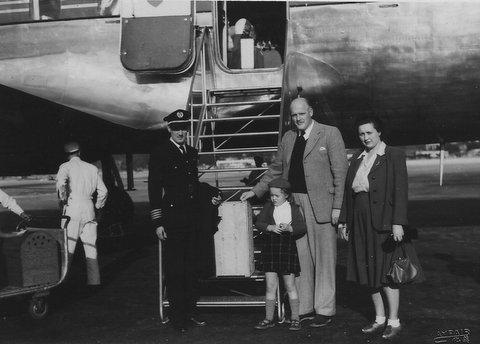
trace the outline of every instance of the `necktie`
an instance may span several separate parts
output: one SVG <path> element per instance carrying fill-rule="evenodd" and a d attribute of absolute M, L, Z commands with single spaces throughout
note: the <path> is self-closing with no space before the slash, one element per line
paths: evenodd
<path fill-rule="evenodd" d="M 186 150 L 184 145 L 183 145 L 179 147 L 183 155 L 186 154 Z"/>
<path fill-rule="evenodd" d="M 305 132 L 304 130 L 300 130 L 299 132 L 299 136 L 298 139 L 304 141 L 305 141 L 304 134 L 305 136 Z"/>

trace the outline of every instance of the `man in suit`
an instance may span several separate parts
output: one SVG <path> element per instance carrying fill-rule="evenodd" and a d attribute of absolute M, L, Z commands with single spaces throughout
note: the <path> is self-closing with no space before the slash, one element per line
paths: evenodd
<path fill-rule="evenodd" d="M 185 332 L 188 324 L 200 327 L 205 326 L 207 322 L 199 320 L 196 316 L 196 285 L 197 281 L 196 260 L 196 236 L 199 213 L 199 185 L 197 164 L 198 160 L 198 153 L 196 149 L 186 144 L 188 136 L 190 113 L 184 110 L 177 110 L 165 118 L 170 136 L 170 140 L 155 148 L 150 156 L 149 169 L 148 189 L 151 208 L 151 218 L 159 239 L 165 242 L 165 263 L 167 292 L 170 304 L 170 319 L 173 326 L 181 332 Z M 220 202 L 220 197 L 213 197 L 211 201 L 216 205 Z"/>
<path fill-rule="evenodd" d="M 314 319 L 310 326 L 321 327 L 330 323 L 335 312 L 336 231 L 334 226 L 337 224 L 342 203 L 347 165 L 346 153 L 343 140 L 339 131 L 336 127 L 320 124 L 312 118 L 313 110 L 306 99 L 300 97 L 293 100 L 290 106 L 292 120 L 297 130 L 289 130 L 283 137 L 276 156 L 265 175 L 252 190 L 241 195 L 242 202 L 254 196 L 261 197 L 268 189 L 268 181 L 281 176 L 291 183 L 295 202 L 300 205 L 307 223 L 307 235 L 297 241 L 301 271 L 297 281 L 300 299 L 300 308 L 301 320 Z"/>

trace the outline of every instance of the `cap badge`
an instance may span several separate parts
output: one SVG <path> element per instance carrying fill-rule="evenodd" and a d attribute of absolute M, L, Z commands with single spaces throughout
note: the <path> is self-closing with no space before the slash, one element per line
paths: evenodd
<path fill-rule="evenodd" d="M 182 112 L 178 111 L 177 113 L 177 117 L 181 119 L 182 117 L 183 119 L 184 114 Z"/>

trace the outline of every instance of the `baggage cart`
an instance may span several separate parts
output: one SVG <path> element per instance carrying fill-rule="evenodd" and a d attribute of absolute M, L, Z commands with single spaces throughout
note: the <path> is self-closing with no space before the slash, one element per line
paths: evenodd
<path fill-rule="evenodd" d="M 46 317 L 49 311 L 49 304 L 47 298 L 51 289 L 61 284 L 65 279 L 68 270 L 67 227 L 69 216 L 62 216 L 60 222 L 58 217 L 35 217 L 29 222 L 21 221 L 17 226 L 15 231 L 7 233 L 0 231 L 0 236 L 3 240 L 1 250 L 2 273 L 0 277 L 0 299 L 22 296 L 29 297 L 28 310 L 33 319 L 42 319 Z"/>

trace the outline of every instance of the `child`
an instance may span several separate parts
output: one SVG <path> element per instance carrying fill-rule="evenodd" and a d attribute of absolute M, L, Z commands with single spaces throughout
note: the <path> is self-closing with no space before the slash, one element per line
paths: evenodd
<path fill-rule="evenodd" d="M 264 233 L 264 244 L 262 250 L 261 262 L 266 276 L 266 317 L 254 327 L 257 329 L 262 330 L 275 326 L 273 319 L 275 304 L 276 293 L 278 285 L 278 275 L 282 275 L 289 298 L 291 313 L 291 322 L 289 330 L 300 330 L 299 311 L 299 301 L 295 283 L 295 276 L 299 276 L 300 268 L 295 240 L 306 233 L 306 224 L 298 206 L 288 201 L 290 185 L 288 181 L 278 177 L 269 183 L 271 202 L 266 203 L 259 215 L 255 224 L 256 228 Z"/>

